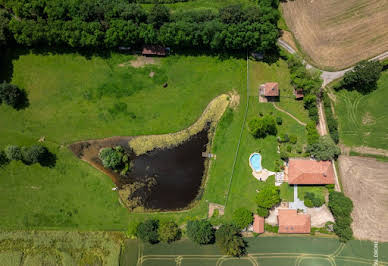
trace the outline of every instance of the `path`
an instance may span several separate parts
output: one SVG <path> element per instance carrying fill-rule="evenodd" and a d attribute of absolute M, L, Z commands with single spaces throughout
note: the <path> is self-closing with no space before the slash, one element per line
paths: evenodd
<path fill-rule="evenodd" d="M 342 153 L 348 155 L 349 155 L 350 151 L 353 151 L 362 154 L 371 154 L 375 155 L 386 156 L 388 157 L 388 150 L 386 150 L 378 148 L 374 148 L 365 146 L 351 147 L 346 146 L 342 144 L 341 146 L 340 144 L 341 152 Z"/>
<path fill-rule="evenodd" d="M 294 116 L 288 112 L 284 110 L 279 107 L 273 102 L 272 103 L 273 105 L 277 110 L 286 114 L 292 118 L 300 124 L 300 125 L 305 126 L 306 126 L 306 123 L 303 122 L 298 119 Z"/>
<path fill-rule="evenodd" d="M 318 125 L 317 126 L 318 131 L 321 136 L 327 135 L 328 133 L 326 122 L 325 114 L 323 105 L 322 101 L 319 101 L 318 103 L 319 121 Z"/>

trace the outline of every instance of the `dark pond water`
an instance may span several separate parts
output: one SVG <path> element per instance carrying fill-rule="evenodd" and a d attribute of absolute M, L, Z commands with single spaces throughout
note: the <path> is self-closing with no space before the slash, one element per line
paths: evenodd
<path fill-rule="evenodd" d="M 206 146 L 208 142 L 208 131 L 204 130 L 193 136 L 188 140 L 180 145 L 173 148 L 160 150 L 160 149 L 149 152 L 133 159 L 134 164 L 129 176 L 138 179 L 154 176 L 157 181 L 157 185 L 153 187 L 152 191 L 145 207 L 151 209 L 174 210 L 183 208 L 189 205 L 196 197 L 200 188 L 205 169 L 205 158 L 202 157 L 202 152 L 206 152 Z"/>

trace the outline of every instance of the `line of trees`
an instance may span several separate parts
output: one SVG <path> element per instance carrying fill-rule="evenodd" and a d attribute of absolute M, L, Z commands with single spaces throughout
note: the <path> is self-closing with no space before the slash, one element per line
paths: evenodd
<path fill-rule="evenodd" d="M 279 0 L 259 0 L 257 5 L 244 8 L 240 5 L 234 5 L 222 8 L 216 12 L 211 9 L 185 10 L 171 13 L 166 5 L 156 4 L 148 11 L 144 9 L 140 5 L 123 0 L 49 0 L 14 0 L 0 1 L 0 5 L 5 7 L 0 13 L 0 42 L 4 42 L 8 38 L 13 38 L 18 44 L 28 46 L 46 45 L 51 46 L 64 46 L 78 48 L 114 48 L 120 46 L 139 46 L 143 44 L 159 44 L 176 48 L 186 48 L 218 50 L 234 50 L 253 49 L 265 52 L 274 49 L 279 33 L 277 26 L 277 22 L 279 18 L 278 6 Z M 12 36 L 7 36 L 8 32 Z"/>
<path fill-rule="evenodd" d="M 5 165 L 12 161 L 20 161 L 27 165 L 38 163 L 43 166 L 50 167 L 55 166 L 56 156 L 49 151 L 46 147 L 41 145 L 23 146 L 22 147 L 15 145 L 9 145 L 4 148 L 6 149 L 0 151 L 0 167 Z"/>
<path fill-rule="evenodd" d="M 353 238 L 353 232 L 351 226 L 352 221 L 351 214 L 353 208 L 353 204 L 350 198 L 346 197 L 342 192 L 337 192 L 331 189 L 329 196 L 329 203 L 328 205 L 335 219 L 334 231 L 339 237 L 340 241 L 345 242 Z"/>

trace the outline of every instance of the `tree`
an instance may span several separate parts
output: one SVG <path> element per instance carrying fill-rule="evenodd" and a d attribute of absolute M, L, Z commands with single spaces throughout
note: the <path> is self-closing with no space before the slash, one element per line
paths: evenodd
<path fill-rule="evenodd" d="M 222 22 L 228 24 L 237 24 L 243 22 L 245 19 L 245 14 L 244 14 L 242 6 L 239 4 L 235 5 L 231 5 L 224 7 L 219 10 L 219 16 Z"/>
<path fill-rule="evenodd" d="M 264 208 L 270 209 L 274 206 L 278 204 L 280 201 L 280 195 L 279 188 L 272 184 L 271 185 L 267 185 L 262 188 L 259 192 L 256 197 L 256 201 L 258 206 Z"/>
<path fill-rule="evenodd" d="M 25 93 L 15 85 L 4 82 L 0 84 L 0 103 L 3 102 L 11 106 L 16 109 L 20 108 L 24 104 L 26 100 Z"/>
<path fill-rule="evenodd" d="M 316 124 L 313 122 L 309 122 L 306 127 L 307 133 L 307 141 L 309 145 L 320 142 L 319 141 L 319 137 L 320 137 L 316 128 Z"/>
<path fill-rule="evenodd" d="M 216 242 L 217 246 L 222 250 L 224 254 L 237 257 L 244 255 L 246 250 L 246 244 L 241 235 L 239 231 L 240 231 L 239 228 L 234 225 L 223 225 L 215 232 Z"/>
<path fill-rule="evenodd" d="M 331 211 L 335 217 L 345 217 L 349 216 L 350 218 L 350 215 L 353 209 L 353 204 L 350 198 L 346 197 L 342 192 L 331 191 L 329 195 L 329 203 L 328 205 Z"/>
<path fill-rule="evenodd" d="M 213 243 L 214 239 L 214 230 L 211 225 L 209 221 L 203 220 L 196 220 L 194 221 L 189 221 L 187 224 L 187 235 L 189 239 L 198 244 L 208 244 Z"/>
<path fill-rule="evenodd" d="M 6 10 L 0 9 L 0 47 L 6 44 L 9 37 L 9 25 L 8 27 L 10 17 Z"/>
<path fill-rule="evenodd" d="M 377 88 L 377 82 L 380 77 L 382 69 L 382 64 L 378 61 L 369 61 L 363 60 L 356 65 L 352 71 L 346 72 L 343 79 L 340 84 L 340 87 L 344 88 L 348 90 L 356 90 L 362 93 L 368 93 Z"/>
<path fill-rule="evenodd" d="M 331 136 L 321 136 L 318 143 L 309 144 L 307 147 L 306 151 L 313 157 L 318 160 L 331 160 L 337 158 L 340 153 L 341 153 L 340 149 L 333 141 L 330 137 Z"/>
<path fill-rule="evenodd" d="M 159 235 L 160 241 L 168 243 L 170 243 L 177 240 L 181 237 L 181 231 L 176 223 L 172 221 L 165 221 L 160 223 L 158 234 L 159 232 Z"/>
<path fill-rule="evenodd" d="M 242 229 L 245 228 L 253 222 L 253 217 L 252 212 L 245 208 L 239 208 L 235 210 L 233 214 L 233 222 L 237 227 Z"/>
<path fill-rule="evenodd" d="M 154 28 L 158 29 L 165 23 L 170 21 L 170 14 L 169 10 L 165 5 L 155 4 L 150 11 L 149 15 L 148 16 L 148 23 L 153 25 L 155 27 Z"/>
<path fill-rule="evenodd" d="M 99 157 L 101 160 L 105 168 L 118 169 L 122 164 L 122 158 L 123 156 L 120 151 L 118 151 L 112 148 L 102 148 L 99 153 Z"/>
<path fill-rule="evenodd" d="M 154 219 L 149 219 L 139 224 L 137 228 L 137 235 L 142 241 L 147 242 L 154 244 L 158 242 L 159 240 L 158 229 L 159 225 L 159 221 Z"/>
<path fill-rule="evenodd" d="M 303 100 L 304 104 L 304 107 L 307 109 L 309 109 L 313 107 L 317 107 L 316 106 L 317 99 L 315 95 L 309 94 L 305 96 Z"/>
<path fill-rule="evenodd" d="M 269 214 L 269 210 L 267 208 L 259 207 L 257 209 L 257 214 L 262 217 L 267 217 Z"/>
<path fill-rule="evenodd" d="M 276 135 L 277 133 L 277 129 L 275 120 L 272 116 L 268 115 L 263 116 L 265 117 L 257 117 L 253 119 L 248 122 L 248 127 L 251 134 L 256 138 L 263 138 L 267 135 Z"/>
<path fill-rule="evenodd" d="M 29 164 L 40 163 L 44 163 L 47 158 L 48 158 L 49 154 L 49 152 L 46 147 L 39 145 L 34 145 L 30 147 L 22 147 L 21 151 L 22 155 L 22 159 L 24 163 Z"/>
<path fill-rule="evenodd" d="M 20 147 L 13 145 L 7 145 L 4 151 L 6 156 L 8 160 L 20 160 L 22 159 L 22 155 Z"/>

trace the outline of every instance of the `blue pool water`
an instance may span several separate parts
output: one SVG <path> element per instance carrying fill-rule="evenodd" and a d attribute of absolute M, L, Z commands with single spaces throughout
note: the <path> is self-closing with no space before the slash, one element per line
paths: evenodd
<path fill-rule="evenodd" d="M 260 171 L 262 170 L 261 161 L 261 155 L 259 153 L 255 153 L 251 155 L 249 159 L 250 161 L 251 166 L 253 167 L 255 171 Z"/>

